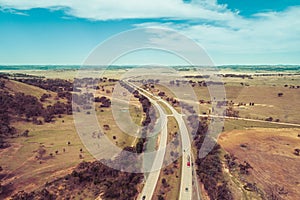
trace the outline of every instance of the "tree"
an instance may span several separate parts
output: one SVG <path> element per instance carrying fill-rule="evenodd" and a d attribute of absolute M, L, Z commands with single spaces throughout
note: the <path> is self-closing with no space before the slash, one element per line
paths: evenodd
<path fill-rule="evenodd" d="M 110 130 L 110 126 L 106 124 L 104 125 L 103 126 L 104 130 Z"/>
<path fill-rule="evenodd" d="M 158 96 L 162 97 L 165 96 L 165 92 L 162 92 L 162 91 L 158 93 Z"/>
<path fill-rule="evenodd" d="M 0 184 L 0 194 L 4 193 L 3 192 L 3 186 L 1 185 L 1 181 Z"/>
<path fill-rule="evenodd" d="M 158 195 L 158 200 L 165 200 L 165 199 L 162 195 Z"/>
<path fill-rule="evenodd" d="M 138 140 L 140 141 L 136 144 L 136 149 L 137 153 L 142 153 L 143 152 L 143 148 L 144 144 L 142 140 Z"/>
<path fill-rule="evenodd" d="M 38 160 L 42 159 L 43 157 L 46 153 L 46 151 L 43 146 L 40 146 L 38 150 L 37 151 L 38 154 L 37 157 Z"/>
<path fill-rule="evenodd" d="M 271 117 L 267 118 L 266 117 L 265 121 L 273 121 L 273 118 Z"/>
<path fill-rule="evenodd" d="M 239 117 L 239 111 L 235 110 L 234 110 L 233 106 L 228 106 L 230 107 L 226 108 L 225 114 L 227 115 L 225 116 L 234 117 Z"/>
<path fill-rule="evenodd" d="M 1 79 L 0 84 L 0 89 L 3 89 L 5 86 L 5 81 L 2 81 Z"/>
<path fill-rule="evenodd" d="M 300 149 L 296 148 L 298 149 L 294 149 L 294 153 L 296 156 L 300 156 Z"/>
<path fill-rule="evenodd" d="M 45 93 L 41 96 L 40 101 L 43 102 L 48 98 L 52 96 L 49 94 L 45 94 Z"/>
<path fill-rule="evenodd" d="M 29 130 L 25 130 L 22 134 L 22 136 L 27 137 L 28 137 L 29 133 Z"/>
<path fill-rule="evenodd" d="M 244 161 L 244 164 L 239 164 L 240 171 L 242 174 L 246 174 L 247 176 L 249 173 L 249 169 L 254 169 L 252 167 L 248 162 Z"/>

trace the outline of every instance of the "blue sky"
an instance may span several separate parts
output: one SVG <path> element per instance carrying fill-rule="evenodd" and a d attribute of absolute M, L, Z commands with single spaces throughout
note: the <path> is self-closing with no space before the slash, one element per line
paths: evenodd
<path fill-rule="evenodd" d="M 77 0 L 70 1 L 58 0 L 42 0 L 38 1 L 32 0 L 0 0 L 0 64 L 82 64 L 84 60 L 95 47 L 110 37 L 123 31 L 143 27 L 160 27 L 173 29 L 193 39 L 206 50 L 208 54 L 217 65 L 226 64 L 300 64 L 300 2 L 296 0 L 249 0 L 245 1 L 235 0 L 203 0 L 193 1 L 167 0 L 163 1 L 159 0 L 146 1 L 142 0 L 113 0 L 109 1 L 99 0 L 89 0 L 85 1 Z M 155 63 L 172 64 L 182 64 L 179 59 L 163 54 L 144 51 L 136 56 L 132 55 L 120 60 L 118 64 L 145 64 L 155 58 Z"/>

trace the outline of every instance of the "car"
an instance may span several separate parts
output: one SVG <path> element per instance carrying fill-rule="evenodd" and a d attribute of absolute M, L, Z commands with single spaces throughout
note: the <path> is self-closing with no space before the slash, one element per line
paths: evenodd
<path fill-rule="evenodd" d="M 142 198 L 142 200 L 145 200 L 146 198 L 145 194 Z"/>
<path fill-rule="evenodd" d="M 188 190 L 187 186 L 185 189 L 186 193 Z"/>
<path fill-rule="evenodd" d="M 187 165 L 189 168 L 190 166 L 190 162 L 188 160 Z"/>

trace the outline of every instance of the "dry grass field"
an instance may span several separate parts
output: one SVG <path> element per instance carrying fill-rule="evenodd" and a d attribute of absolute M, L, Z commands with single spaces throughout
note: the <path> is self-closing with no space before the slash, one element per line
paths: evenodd
<path fill-rule="evenodd" d="M 126 125 L 129 119 L 126 117 L 129 115 L 133 123 L 138 126 L 141 126 L 141 123 L 145 116 L 143 112 L 142 107 L 138 99 L 132 96 L 128 102 L 126 101 L 115 99 L 116 106 L 122 110 L 120 115 L 114 116 L 111 108 L 99 108 L 100 104 L 98 103 L 95 104 L 97 117 L 100 125 L 109 125 L 109 129 L 105 130 L 104 132 L 109 139 L 115 143 L 118 147 L 123 148 L 129 146 L 134 146 L 137 141 L 135 137 L 134 138 L 135 133 L 131 133 L 127 134 L 127 132 L 121 130 L 116 121 L 120 122 L 124 125 Z M 99 97 L 104 96 L 112 100 L 112 92 L 115 84 L 109 83 L 100 83 L 100 87 L 104 85 L 105 91 L 99 90 L 96 91 L 95 96 Z M 127 131 L 130 130 L 130 127 L 124 127 Z M 115 135 L 116 139 L 113 139 Z"/>
<path fill-rule="evenodd" d="M 17 128 L 17 133 L 20 134 L 27 130 L 30 132 L 28 137 L 19 137 L 8 139 L 11 146 L 0 151 L 0 165 L 3 169 L 0 174 L 1 178 L 1 184 L 5 186 L 5 191 L 10 191 L 14 193 L 21 190 L 28 192 L 35 190 L 41 187 L 46 183 L 69 174 L 81 161 L 93 161 L 94 159 L 85 148 L 76 131 L 73 116 L 69 115 L 62 115 L 61 118 L 56 118 L 54 122 L 38 125 L 22 120 L 13 121 L 12 126 Z M 100 108 L 96 103 L 96 113 L 100 124 L 109 124 L 110 128 L 105 131 L 107 137 L 118 144 L 122 148 L 128 146 L 135 145 L 135 137 L 129 135 L 122 132 L 118 127 L 114 119 L 110 108 Z M 22 92 L 26 94 L 35 96 L 39 99 L 44 93 L 51 94 L 51 98 L 47 99 L 43 104 L 46 106 L 56 102 L 55 98 L 57 94 L 53 92 L 44 90 L 37 87 L 10 80 L 6 82 L 6 88 L 13 94 L 17 92 Z M 143 118 L 143 114 L 141 106 L 137 99 L 131 99 L 128 111 L 134 122 L 139 126 Z M 36 158 L 40 149 L 43 149 L 44 153 L 41 159 Z M 97 93 L 100 96 L 107 95 L 110 99 L 111 93 L 107 94 L 106 91 Z M 113 86 L 105 82 L 105 88 L 111 91 Z M 5 196 L 0 196 L 1 200 Z"/>
<path fill-rule="evenodd" d="M 300 80 L 298 76 L 294 77 L 279 77 L 255 77 L 254 79 L 230 78 L 224 78 L 225 88 L 226 100 L 234 102 L 234 109 L 239 111 L 239 116 L 244 118 L 259 119 L 264 120 L 270 117 L 281 122 L 298 123 L 300 104 L 300 89 L 285 87 L 283 85 L 292 85 L 297 86 Z M 196 85 L 193 89 L 198 99 L 208 101 L 212 100 L 212 98 L 207 87 L 200 87 Z M 175 95 L 166 87 L 159 85 L 155 85 L 155 88 L 159 91 L 164 91 L 168 97 L 175 97 Z M 207 112 L 212 105 L 206 104 L 199 104 L 199 108 L 201 113 Z M 249 102 L 254 102 L 254 106 L 249 106 Z M 241 103 L 247 104 L 244 106 L 237 106 Z M 279 93 L 284 93 L 280 98 L 278 95 Z M 180 108 L 175 108 L 180 112 Z M 156 95 L 158 92 L 154 92 Z M 240 84 L 242 81 L 243 85 Z"/>
<path fill-rule="evenodd" d="M 17 122 L 13 125 L 20 131 L 25 129 L 29 130 L 29 137 L 21 137 L 10 140 L 11 147 L 5 149 L 0 152 L 0 164 L 4 169 L 1 173 L 3 177 L 2 180 L 3 185 L 9 183 L 11 190 L 17 190 L 14 192 L 21 190 L 31 191 L 57 178 L 68 174 L 76 165 L 84 160 L 89 161 L 93 160 L 93 157 L 87 152 L 82 144 L 80 139 L 76 132 L 74 125 L 72 116 L 65 116 L 61 119 L 59 119 L 55 122 L 42 125 L 36 125 L 29 123 L 21 122 Z M 38 155 L 37 151 L 40 147 L 44 148 L 46 151 L 42 159 L 39 160 L 34 157 Z M 49 156 L 51 152 L 54 156 Z M 78 157 L 81 153 L 82 158 Z M 70 145 L 66 144 L 70 141 Z M 79 152 L 81 148 L 83 152 Z"/>
<path fill-rule="evenodd" d="M 265 197 L 269 196 L 272 194 L 280 198 L 293 200 L 298 198 L 300 194 L 298 189 L 300 185 L 300 161 L 299 156 L 294 155 L 294 149 L 300 148 L 300 138 L 298 136 L 300 129 L 282 129 L 260 128 L 254 128 L 256 129 L 242 130 L 237 130 L 226 132 L 221 134 L 218 140 L 219 143 L 225 151 L 237 157 L 239 163 L 247 162 L 254 168 L 250 171 L 250 175 L 239 175 L 242 180 L 252 183 L 256 183 L 257 187 L 263 190 Z"/>

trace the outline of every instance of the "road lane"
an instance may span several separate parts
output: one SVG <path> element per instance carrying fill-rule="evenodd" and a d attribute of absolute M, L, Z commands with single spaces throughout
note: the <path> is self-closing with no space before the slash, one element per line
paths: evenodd
<path fill-rule="evenodd" d="M 165 155 L 165 153 L 167 142 L 167 116 L 164 112 L 162 107 L 154 100 L 153 100 L 149 94 L 142 91 L 136 86 L 126 81 L 123 82 L 134 88 L 139 90 L 141 94 L 147 97 L 148 97 L 149 101 L 156 107 L 159 113 L 161 122 L 161 130 L 159 144 L 158 149 L 155 156 L 150 172 L 145 182 L 142 192 L 139 194 L 138 199 L 145 200 L 152 199 L 160 174 L 160 170 L 162 167 Z"/>

